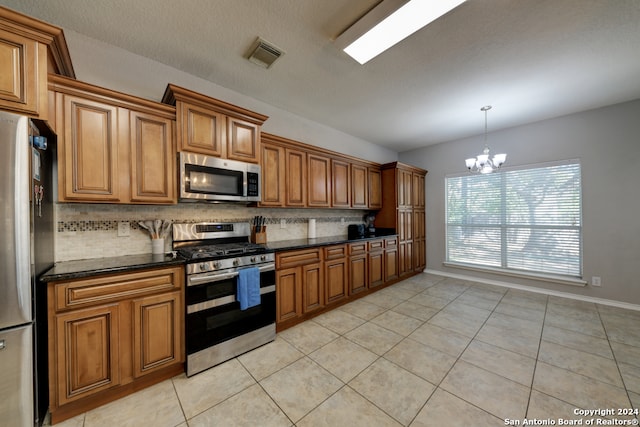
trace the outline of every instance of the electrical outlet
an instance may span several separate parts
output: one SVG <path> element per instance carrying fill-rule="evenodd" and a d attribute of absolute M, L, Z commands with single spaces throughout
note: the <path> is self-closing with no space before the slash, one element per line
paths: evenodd
<path fill-rule="evenodd" d="M 130 236 L 130 223 L 128 222 L 119 222 L 118 225 L 117 236 L 120 237 L 126 237 Z"/>
<path fill-rule="evenodd" d="M 286 221 L 284 218 L 280 220 L 280 227 L 281 229 L 285 229 L 286 227 Z"/>
<path fill-rule="evenodd" d="M 601 277 L 597 276 L 593 276 L 592 279 L 592 286 L 599 287 L 601 286 Z"/>

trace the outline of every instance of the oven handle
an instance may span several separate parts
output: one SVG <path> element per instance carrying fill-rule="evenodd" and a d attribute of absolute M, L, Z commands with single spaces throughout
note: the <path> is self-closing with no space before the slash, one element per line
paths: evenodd
<path fill-rule="evenodd" d="M 214 282 L 224 280 L 235 277 L 239 275 L 239 270 L 235 269 L 233 271 L 225 273 L 219 273 L 200 275 L 188 277 L 187 282 L 187 286 L 193 286 L 201 284 L 206 283 Z M 275 263 L 270 263 L 258 267 L 260 272 L 266 272 L 275 270 Z"/>
<path fill-rule="evenodd" d="M 190 314 L 208 309 L 236 302 L 236 298 L 233 294 L 228 296 L 223 297 L 216 299 L 207 301 L 200 303 L 194 304 L 187 306 L 187 314 Z M 276 288 L 274 284 L 273 285 L 260 288 L 260 294 L 263 295 L 263 294 L 275 292 Z"/>

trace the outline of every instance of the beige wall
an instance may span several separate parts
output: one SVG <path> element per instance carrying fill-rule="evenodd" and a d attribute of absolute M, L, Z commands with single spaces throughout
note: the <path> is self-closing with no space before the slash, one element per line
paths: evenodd
<path fill-rule="evenodd" d="M 601 276 L 602 287 L 577 287 L 480 273 L 443 266 L 445 255 L 445 174 L 465 171 L 464 159 L 479 153 L 483 147 L 482 136 L 444 143 L 400 154 L 399 159 L 429 170 L 426 181 L 427 225 L 427 268 L 431 270 L 491 279 L 586 296 L 640 304 L 640 277 L 637 271 L 640 257 L 640 100 L 629 102 L 509 129 L 489 134 L 488 142 L 493 153 L 505 151 L 508 155 L 508 165 L 513 166 L 557 160 L 579 158 L 582 165 L 583 189 L 583 271 L 585 280 L 591 282 L 591 276 Z"/>

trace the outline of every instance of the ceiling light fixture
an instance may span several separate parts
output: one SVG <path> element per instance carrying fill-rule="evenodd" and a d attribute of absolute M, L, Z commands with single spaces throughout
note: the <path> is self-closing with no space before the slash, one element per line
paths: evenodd
<path fill-rule="evenodd" d="M 335 41 L 336 45 L 361 64 L 365 63 L 441 16 L 458 6 L 467 0 L 384 0 L 345 31 Z"/>
<path fill-rule="evenodd" d="M 485 147 L 482 154 L 478 155 L 477 158 L 469 158 L 465 160 L 466 165 L 469 171 L 475 173 L 480 173 L 484 174 L 491 173 L 497 170 L 505 163 L 507 155 L 503 153 L 494 155 L 492 159 L 489 158 L 489 148 L 487 144 L 487 111 L 493 108 L 489 105 L 481 108 L 481 109 L 485 114 L 485 124 L 484 137 Z"/>

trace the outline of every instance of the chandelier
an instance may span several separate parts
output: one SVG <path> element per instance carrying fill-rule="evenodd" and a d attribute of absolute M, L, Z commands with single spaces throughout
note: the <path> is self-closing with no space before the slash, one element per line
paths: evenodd
<path fill-rule="evenodd" d="M 503 153 L 494 155 L 492 159 L 490 159 L 489 150 L 487 143 L 487 111 L 493 108 L 489 105 L 481 108 L 480 110 L 485 112 L 485 126 L 484 137 L 485 147 L 482 154 L 480 154 L 475 158 L 469 158 L 465 160 L 466 166 L 471 173 L 480 173 L 485 174 L 494 172 L 502 166 L 506 160 L 507 155 Z"/>

